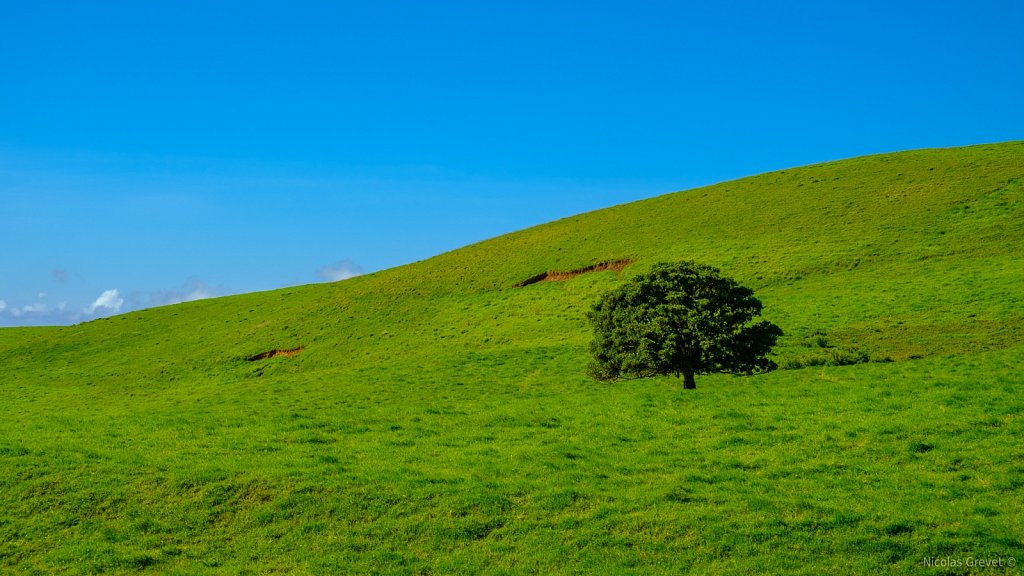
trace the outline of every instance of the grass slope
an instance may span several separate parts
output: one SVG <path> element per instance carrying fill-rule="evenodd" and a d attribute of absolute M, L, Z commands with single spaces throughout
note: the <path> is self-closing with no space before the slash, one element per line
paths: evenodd
<path fill-rule="evenodd" d="M 0 329 L 0 571 L 31 574 L 154 573 L 180 574 L 303 573 L 465 574 L 594 573 L 1018 573 L 1005 562 L 1024 560 L 1024 397 L 1020 372 L 1024 349 L 1024 142 L 868 157 L 781 171 L 583 214 L 469 246 L 422 262 L 337 283 L 250 294 L 148 310 L 65 328 Z M 786 370 L 751 378 L 706 376 L 686 395 L 672 378 L 612 385 L 590 382 L 583 373 L 589 336 L 583 315 L 599 293 L 656 262 L 684 258 L 712 264 L 757 290 L 768 317 L 786 330 L 776 358 Z M 547 271 L 568 271 L 619 258 L 634 261 L 622 272 L 605 271 L 513 289 L 517 283 Z M 262 351 L 299 349 L 297 354 L 247 362 Z M 981 558 L 1003 559 L 1004 566 L 963 566 Z M 928 567 L 925 558 L 953 559 L 952 566 Z"/>

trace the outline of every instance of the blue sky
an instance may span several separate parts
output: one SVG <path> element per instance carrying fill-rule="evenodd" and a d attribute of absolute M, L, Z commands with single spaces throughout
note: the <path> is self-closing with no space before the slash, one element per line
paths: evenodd
<path fill-rule="evenodd" d="M 472 242 L 582 211 L 774 169 L 864 154 L 1024 139 L 1024 4 L 1018 1 L 698 2 L 193 2 L 8 2 L 0 19 L 0 325 L 69 324 L 116 312 L 203 297 L 330 280 L 416 261 Z"/>

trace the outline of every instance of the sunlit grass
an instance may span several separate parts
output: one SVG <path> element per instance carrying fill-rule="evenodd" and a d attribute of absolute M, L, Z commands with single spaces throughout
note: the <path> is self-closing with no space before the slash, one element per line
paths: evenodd
<path fill-rule="evenodd" d="M 0 330 L 0 571 L 31 574 L 152 573 L 616 574 L 749 573 L 845 574 L 964 573 L 963 569 L 925 567 L 925 557 L 1024 558 L 1024 449 L 1024 397 L 1019 369 L 1024 362 L 1024 144 L 1008 144 L 867 158 L 778 172 L 575 217 L 475 245 L 416 264 L 335 284 L 303 287 L 143 311 L 68 328 Z M 548 270 L 569 270 L 619 258 L 634 259 L 624 277 L 664 259 L 687 258 L 712 264 L 756 289 L 768 318 L 787 331 L 775 358 L 786 370 L 751 378 L 706 376 L 687 394 L 673 378 L 602 385 L 584 377 L 588 336 L 583 314 L 600 293 L 622 280 L 610 271 L 518 288 L 512 285 Z M 301 348 L 295 356 L 246 361 L 261 352 Z"/>

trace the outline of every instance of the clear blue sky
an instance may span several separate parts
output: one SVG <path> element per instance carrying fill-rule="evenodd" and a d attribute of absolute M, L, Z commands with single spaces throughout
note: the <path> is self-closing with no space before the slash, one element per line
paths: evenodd
<path fill-rule="evenodd" d="M 7 2 L 0 16 L 0 326 L 72 322 L 120 311 L 192 298 L 315 282 L 407 263 L 495 235 L 582 211 L 774 169 L 877 152 L 1024 139 L 1024 4 L 1018 0 L 931 1 L 619 2 L 227 2 L 159 1 Z"/>

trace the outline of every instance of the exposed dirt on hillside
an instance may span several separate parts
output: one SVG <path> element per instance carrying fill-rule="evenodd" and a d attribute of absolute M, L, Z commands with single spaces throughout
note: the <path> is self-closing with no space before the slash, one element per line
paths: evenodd
<path fill-rule="evenodd" d="M 542 282 L 563 282 L 583 274 L 608 270 L 620 272 L 633 262 L 629 259 L 621 259 L 612 261 L 603 262 L 582 268 L 569 271 L 550 271 L 539 274 L 529 278 L 514 285 L 515 289 Z"/>
<path fill-rule="evenodd" d="M 282 356 L 287 357 L 291 357 L 296 355 L 304 350 L 304 346 L 291 349 L 275 349 L 263 352 L 247 358 L 245 360 L 252 362 Z"/>

